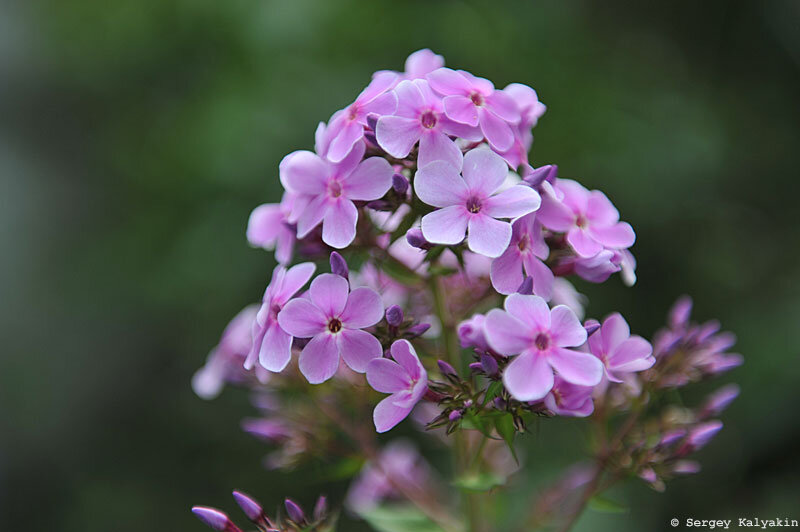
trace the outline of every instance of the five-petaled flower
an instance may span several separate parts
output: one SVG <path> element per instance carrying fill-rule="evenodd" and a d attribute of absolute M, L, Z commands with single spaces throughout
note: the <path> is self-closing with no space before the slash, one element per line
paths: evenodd
<path fill-rule="evenodd" d="M 493 287 L 501 294 L 511 294 L 518 290 L 523 281 L 525 276 L 531 277 L 533 282 L 533 292 L 547 300 L 551 298 L 553 289 L 554 277 L 553 273 L 542 261 L 548 257 L 549 249 L 544 240 L 541 224 L 536 220 L 536 213 L 531 213 L 515 221 L 512 225 L 512 236 L 509 246 L 503 254 L 492 262 L 490 275 Z"/>
<path fill-rule="evenodd" d="M 382 355 L 381 343 L 373 335 L 361 329 L 374 325 L 383 318 L 384 308 L 380 296 L 373 289 L 362 287 L 350 291 L 348 282 L 343 277 L 333 274 L 321 274 L 311 282 L 308 299 L 297 298 L 289 302 L 278 315 L 278 322 L 283 330 L 297 338 L 311 338 L 299 356 L 299 369 L 311 384 L 325 382 L 337 372 L 340 356 L 353 371 L 364 373 L 370 360 Z"/>
<path fill-rule="evenodd" d="M 612 313 L 602 324 L 601 328 L 589 337 L 588 342 L 591 353 L 601 360 L 605 369 L 605 374 L 612 382 L 621 382 L 620 374 L 642 371 L 651 368 L 656 361 L 652 354 L 652 346 L 642 337 L 635 335 L 631 336 L 629 326 L 623 317 L 618 313 Z"/>
<path fill-rule="evenodd" d="M 580 346 L 587 340 L 587 333 L 571 309 L 562 305 L 550 309 L 543 298 L 533 295 L 512 294 L 505 299 L 505 310 L 493 309 L 486 315 L 485 330 L 488 343 L 497 352 L 504 355 L 517 355 L 504 371 L 503 382 L 510 394 L 519 401 L 530 401 L 544 398 L 554 385 L 554 369 L 567 382 L 583 386 L 593 386 L 599 383 L 603 374 L 603 366 L 600 360 L 590 354 L 566 348 Z"/>
<path fill-rule="evenodd" d="M 387 358 L 377 358 L 369 362 L 366 369 L 367 381 L 375 391 L 392 394 L 377 404 L 374 410 L 373 419 L 377 432 L 382 433 L 388 431 L 407 417 L 415 405 L 427 391 L 427 373 L 420 361 L 412 345 L 406 340 L 396 340 L 389 349 L 394 360 Z"/>
<path fill-rule="evenodd" d="M 487 149 L 477 148 L 468 152 L 464 157 L 462 167 L 456 167 L 447 162 L 439 161 L 429 164 L 417 171 L 414 181 L 414 191 L 423 202 L 440 209 L 423 216 L 420 227 L 426 240 L 434 243 L 451 245 L 460 243 L 468 232 L 468 248 L 474 252 L 492 258 L 500 256 L 507 248 L 512 236 L 511 224 L 497 218 L 515 218 L 535 211 L 540 205 L 540 195 L 527 185 L 519 184 L 497 193 L 508 175 L 508 167 L 501 157 Z"/>

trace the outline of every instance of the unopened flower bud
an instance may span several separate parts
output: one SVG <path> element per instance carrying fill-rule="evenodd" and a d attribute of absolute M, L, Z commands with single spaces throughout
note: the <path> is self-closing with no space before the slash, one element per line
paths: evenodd
<path fill-rule="evenodd" d="M 451 423 L 457 421 L 462 418 L 462 414 L 460 410 L 455 410 L 449 413 L 448 418 Z"/>
<path fill-rule="evenodd" d="M 377 124 L 377 122 L 380 116 L 378 114 L 374 113 L 369 113 L 366 117 L 367 126 L 372 130 L 375 131 Z"/>
<path fill-rule="evenodd" d="M 257 501 L 248 495 L 238 491 L 233 491 L 233 496 L 236 502 L 250 521 L 259 524 L 264 521 L 263 514 L 263 509 Z"/>
<path fill-rule="evenodd" d="M 447 376 L 456 376 L 457 378 L 457 373 L 453 366 L 447 362 L 443 360 L 438 360 L 437 364 L 442 375 Z"/>
<path fill-rule="evenodd" d="M 675 462 L 672 468 L 672 473 L 677 474 L 693 474 L 697 473 L 701 470 L 701 466 L 698 462 L 690 460 L 680 460 Z"/>
<path fill-rule="evenodd" d="M 558 165 L 545 165 L 535 169 L 531 168 L 529 169 L 525 169 L 521 172 L 521 176 L 526 183 L 533 187 L 537 187 L 545 181 L 553 182 L 557 175 Z"/>
<path fill-rule="evenodd" d="M 403 322 L 404 316 L 403 310 L 397 305 L 391 305 L 386 311 L 385 315 L 387 323 L 391 326 L 396 327 L 400 326 Z"/>
<path fill-rule="evenodd" d="M 597 320 L 589 319 L 584 322 L 584 327 L 587 333 L 587 336 L 590 336 L 600 329 L 601 325 Z"/>
<path fill-rule="evenodd" d="M 467 399 L 463 404 L 464 408 L 467 409 L 473 406 L 474 403 L 473 402 L 471 399 Z"/>
<path fill-rule="evenodd" d="M 649 483 L 655 483 L 658 479 L 657 475 L 653 469 L 649 467 L 647 467 L 638 472 L 638 476 L 645 481 Z"/>
<path fill-rule="evenodd" d="M 501 397 L 496 397 L 493 401 L 493 403 L 494 407 L 500 410 L 505 410 L 505 409 L 507 405 L 507 401 Z"/>
<path fill-rule="evenodd" d="M 688 438 L 690 444 L 695 451 L 705 446 L 723 427 L 723 423 L 718 420 L 715 420 L 700 424 L 690 431 Z"/>
<path fill-rule="evenodd" d="M 230 519 L 224 512 L 210 507 L 196 506 L 192 508 L 193 514 L 203 523 L 212 529 L 221 532 L 242 532 Z"/>
<path fill-rule="evenodd" d="M 284 502 L 285 506 L 288 516 L 294 523 L 301 524 L 305 522 L 305 516 L 304 512 L 300 506 L 292 500 L 287 498 Z"/>
<path fill-rule="evenodd" d="M 732 401 L 738 397 L 740 390 L 739 386 L 735 384 L 729 384 L 717 390 L 709 396 L 700 413 L 700 417 L 704 419 L 710 417 L 718 415 L 729 406 Z"/>
<path fill-rule="evenodd" d="M 349 280 L 349 269 L 345 260 L 338 252 L 335 251 L 330 254 L 330 262 L 331 272 L 344 278 Z"/>
<path fill-rule="evenodd" d="M 430 329 L 431 325 L 427 323 L 420 323 L 409 328 L 406 332 L 407 335 L 412 338 L 420 336 L 426 332 Z"/>
<path fill-rule="evenodd" d="M 320 521 L 326 516 L 328 508 L 327 507 L 327 500 L 325 496 L 321 495 L 317 500 L 314 509 L 313 513 L 313 517 L 315 521 Z"/>
<path fill-rule="evenodd" d="M 483 373 L 483 369 L 480 363 L 481 362 L 473 362 L 468 365 L 470 371 L 474 373 Z"/>
<path fill-rule="evenodd" d="M 416 248 L 427 251 L 434 246 L 423 237 L 422 231 L 418 228 L 412 228 L 407 231 L 406 235 L 406 239 L 409 245 Z"/>
<path fill-rule="evenodd" d="M 377 140 L 375 133 L 372 131 L 365 131 L 364 134 L 364 138 L 367 143 L 373 147 L 380 148 L 380 146 Z"/>
<path fill-rule="evenodd" d="M 525 278 L 517 290 L 518 293 L 526 295 L 533 295 L 533 280 L 531 276 L 526 276 Z"/>
<path fill-rule="evenodd" d="M 374 210 L 380 211 L 384 211 L 386 212 L 394 210 L 395 206 L 391 202 L 383 200 L 375 200 L 367 203 L 367 207 Z"/>
<path fill-rule="evenodd" d="M 482 354 L 480 357 L 480 363 L 483 369 L 484 373 L 489 376 L 495 376 L 498 372 L 498 365 L 497 361 L 493 356 L 486 354 Z"/>
<path fill-rule="evenodd" d="M 401 174 L 395 173 L 392 178 L 392 188 L 400 195 L 405 195 L 409 187 L 409 182 L 407 178 Z"/>

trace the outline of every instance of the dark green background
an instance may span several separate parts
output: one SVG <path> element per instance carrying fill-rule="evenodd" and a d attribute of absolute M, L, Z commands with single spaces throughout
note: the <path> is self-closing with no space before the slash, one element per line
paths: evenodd
<path fill-rule="evenodd" d="M 704 473 L 671 483 L 663 496 L 635 483 L 617 497 L 633 503 L 628 515 L 585 514 L 579 530 L 663 530 L 670 518 L 800 517 L 800 465 L 797 457 L 800 299 L 800 220 L 797 153 L 800 142 L 800 3 L 790 1 L 622 2 L 456 2 L 173 0 L 58 0 L 35 2 L 10 0 L 0 6 L 0 260 L 2 356 L 0 360 L 0 529 L 75 531 L 203 530 L 188 511 L 192 503 L 214 504 L 233 511 L 230 488 L 246 489 L 273 506 L 285 494 L 307 503 L 322 489 L 338 500 L 340 485 L 316 485 L 312 473 L 291 476 L 265 472 L 259 465 L 266 448 L 238 431 L 239 418 L 250 413 L 245 393 L 229 390 L 214 403 L 195 398 L 188 382 L 231 315 L 260 296 L 272 266 L 269 254 L 249 248 L 243 236 L 248 213 L 260 202 L 279 200 L 277 164 L 288 151 L 312 146 L 315 124 L 351 101 L 376 69 L 401 68 L 406 54 L 425 46 L 445 55 L 448 64 L 490 78 L 500 87 L 517 80 L 535 87 L 549 109 L 534 132 L 533 164 L 559 163 L 561 174 L 605 190 L 637 231 L 638 285 L 627 290 L 616 277 L 603 286 L 587 286 L 592 316 L 622 310 L 636 331 L 649 336 L 662 322 L 668 305 L 683 292 L 695 296 L 697 318 L 717 318 L 737 334 L 746 365 L 721 380 L 741 382 L 743 395 L 723 417 L 727 427 L 702 455 Z M 573 456 L 552 443 L 579 439 L 579 425 L 556 420 L 529 439 L 531 478 L 544 478 Z M 690 404 L 711 388 L 704 385 L 684 394 Z"/>

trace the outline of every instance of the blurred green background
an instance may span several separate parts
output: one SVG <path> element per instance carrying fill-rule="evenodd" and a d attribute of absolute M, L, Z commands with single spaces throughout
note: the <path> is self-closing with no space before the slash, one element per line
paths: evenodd
<path fill-rule="evenodd" d="M 740 382 L 743 394 L 723 417 L 727 427 L 702 454 L 703 473 L 671 483 L 663 496 L 635 483 L 618 496 L 633 503 L 628 514 L 608 515 L 586 512 L 578 530 L 667 530 L 669 518 L 800 517 L 800 422 L 797 415 L 800 356 L 800 220 L 797 152 L 800 145 L 800 3 L 792 1 L 546 2 L 233 0 L 39 1 L 7 0 L 0 5 L 0 251 L 2 356 L 0 360 L 0 529 L 74 531 L 203 530 L 188 508 L 198 502 L 234 511 L 229 489 L 241 487 L 272 507 L 286 494 L 308 504 L 320 490 L 339 500 L 341 484 L 318 485 L 312 475 L 268 473 L 259 465 L 266 448 L 238 430 L 239 419 L 251 413 L 245 393 L 229 389 L 215 402 L 195 398 L 188 382 L 231 316 L 261 294 L 272 266 L 269 254 L 249 248 L 243 234 L 249 212 L 256 204 L 279 200 L 278 161 L 291 150 L 312 147 L 315 124 L 351 101 L 376 69 L 401 69 L 407 53 L 429 46 L 453 65 L 492 79 L 499 87 L 515 80 L 535 87 L 549 109 L 534 132 L 533 164 L 558 163 L 562 175 L 605 190 L 636 229 L 639 283 L 627 290 L 616 277 L 603 286 L 581 286 L 593 298 L 588 313 L 598 317 L 618 308 L 636 331 L 648 336 L 662 323 L 668 306 L 683 292 L 695 296 L 697 319 L 717 318 L 737 334 L 746 365 L 721 380 Z M 550 444 L 546 430 L 525 442 L 535 454 L 528 464 L 534 477 L 552 474 L 553 465 L 578 457 Z M 579 438 L 576 426 L 556 421 L 552 425 L 558 438 Z M 713 387 L 697 386 L 685 396 L 695 402 Z M 363 530 L 363 525 L 347 520 L 341 530 Z"/>

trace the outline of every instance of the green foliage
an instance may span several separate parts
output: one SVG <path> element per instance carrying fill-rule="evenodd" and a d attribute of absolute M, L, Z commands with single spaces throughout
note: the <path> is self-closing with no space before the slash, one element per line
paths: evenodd
<path fill-rule="evenodd" d="M 443 530 L 426 516 L 413 506 L 407 505 L 394 505 L 390 506 L 380 506 L 361 514 L 361 517 L 377 532 L 443 532 Z"/>

